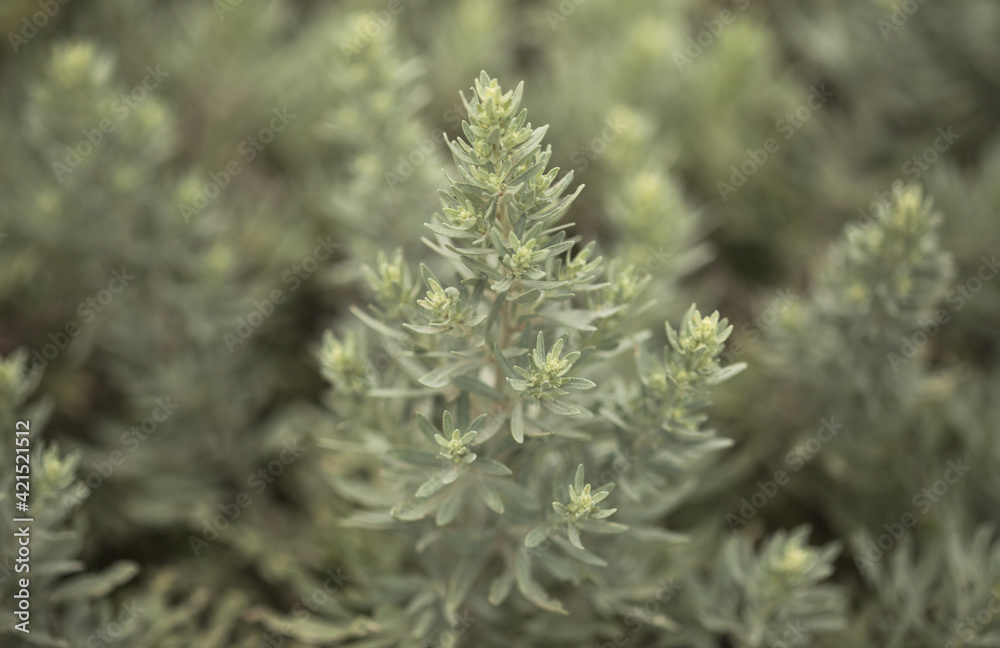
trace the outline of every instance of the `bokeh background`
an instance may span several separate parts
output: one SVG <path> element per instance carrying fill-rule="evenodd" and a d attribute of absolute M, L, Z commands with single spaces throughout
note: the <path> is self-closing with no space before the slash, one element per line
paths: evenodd
<path fill-rule="evenodd" d="M 288 613 L 341 568 L 358 587 L 371 585 L 362 563 L 391 570 L 399 551 L 367 552 L 363 540 L 344 541 L 334 494 L 339 459 L 314 443 L 333 429 L 314 352 L 324 330 L 348 327 L 349 307 L 369 300 L 359 269 L 381 250 L 403 249 L 412 266 L 431 253 L 420 241 L 453 166 L 442 138 L 460 136 L 464 110 L 459 96 L 484 69 L 510 89 L 523 79 L 530 122 L 547 125 L 553 163 L 587 186 L 568 214 L 576 233 L 650 271 L 654 329 L 696 300 L 703 311 L 720 310 L 735 326 L 729 360 L 750 362 L 748 373 L 723 389 L 711 416 L 737 448 L 709 471 L 697 499 L 677 513 L 675 527 L 709 515 L 726 535 L 725 515 L 783 462 L 788 446 L 828 410 L 823 375 L 796 373 L 796 361 L 763 370 L 775 356 L 762 342 L 782 313 L 809 303 L 816 278 L 845 225 L 862 223 L 904 183 L 920 183 L 943 216 L 940 245 L 953 256 L 957 286 L 1000 252 L 1000 7 L 995 1 L 603 0 L 443 0 L 303 1 L 5 0 L 0 8 L 0 376 L 3 575 L 1 625 L 13 625 L 13 420 L 30 418 L 34 432 L 33 633 L 0 635 L 2 645 L 266 646 L 270 618 Z M 821 540 L 847 538 L 849 523 L 878 532 L 886 513 L 851 504 L 914 491 L 952 449 L 989 463 L 997 458 L 999 284 L 985 280 L 918 353 L 924 386 L 909 396 L 933 405 L 920 427 L 900 425 L 842 501 L 831 503 L 822 476 L 786 491 L 743 531 L 760 538 L 769 530 L 810 522 Z M 926 604 L 897 601 L 854 573 L 848 550 L 837 580 L 860 591 L 849 630 L 815 645 L 930 645 Z M 922 548 L 931 563 L 980 523 L 995 520 L 1000 483 L 986 463 L 947 509 L 958 536 Z M 286 645 L 396 645 L 347 641 L 372 630 L 357 620 L 350 636 L 318 619 L 363 614 L 365 603 L 339 584 L 304 627 L 278 638 Z M 742 645 L 720 632 L 704 631 L 673 645 Z M 993 579 L 1000 553 L 987 563 L 970 558 L 969 570 Z M 913 486 L 879 481 L 909 470 Z M 852 443 L 879 443 L 871 424 Z M 904 471 L 888 465 L 919 455 Z M 832 343 L 816 330 L 815 347 Z"/>

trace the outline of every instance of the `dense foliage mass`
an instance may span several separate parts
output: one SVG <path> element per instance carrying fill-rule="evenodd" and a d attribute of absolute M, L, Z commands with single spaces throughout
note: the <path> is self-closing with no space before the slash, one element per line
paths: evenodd
<path fill-rule="evenodd" d="M 403 0 L 197 2 L 11 0 L 0 7 L 0 611 L 0 646 L 280 647 L 599 646 L 918 648 L 1000 645 L 998 282 L 1000 227 L 1000 6 L 989 0 L 950 3 L 794 2 Z"/>

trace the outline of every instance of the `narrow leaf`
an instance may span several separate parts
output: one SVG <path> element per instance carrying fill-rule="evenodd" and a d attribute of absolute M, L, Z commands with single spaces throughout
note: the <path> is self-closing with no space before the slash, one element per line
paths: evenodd
<path fill-rule="evenodd" d="M 494 343 L 494 353 L 499 366 L 507 377 L 516 378 L 517 374 L 514 369 L 513 365 L 500 349 L 498 344 Z"/>
<path fill-rule="evenodd" d="M 525 545 L 528 547 L 535 547 L 548 537 L 550 526 L 547 524 L 543 524 L 532 528 L 525 537 Z"/>
<path fill-rule="evenodd" d="M 418 382 L 426 387 L 438 389 L 450 385 L 452 376 L 463 371 L 473 368 L 468 364 L 463 362 L 455 362 L 457 363 L 446 364 L 431 371 L 421 377 Z M 446 433 L 451 430 L 445 430 Z"/>
<path fill-rule="evenodd" d="M 568 542 L 560 537 L 556 537 L 555 540 L 567 555 L 572 558 L 589 565 L 597 567 L 605 567 L 609 565 L 603 558 L 585 549 L 580 548 Z"/>
<path fill-rule="evenodd" d="M 427 480 L 417 489 L 415 496 L 419 498 L 427 498 L 439 491 L 446 485 L 444 483 L 439 477 L 433 476 Z"/>
<path fill-rule="evenodd" d="M 376 331 L 398 341 L 409 340 L 408 336 L 404 333 L 391 328 L 375 319 L 356 306 L 351 305 L 350 311 L 364 323 Z"/>
<path fill-rule="evenodd" d="M 541 402 L 542 406 L 548 410 L 554 413 L 566 416 L 570 416 L 580 414 L 582 410 L 578 408 L 554 399 L 543 399 Z"/>
<path fill-rule="evenodd" d="M 512 589 L 514 582 L 514 576 L 513 572 L 506 569 L 503 573 L 492 581 L 490 586 L 488 598 L 489 603 L 495 606 L 502 604 L 509 594 Z"/>
<path fill-rule="evenodd" d="M 472 464 L 479 470 L 488 474 L 499 476 L 506 476 L 514 474 L 508 467 L 501 463 L 491 459 L 480 457 Z"/>
<path fill-rule="evenodd" d="M 478 260 L 471 257 L 462 255 L 460 258 L 463 263 L 471 270 L 476 273 L 485 275 L 490 279 L 495 282 L 501 281 L 503 278 L 501 274 L 495 269 Z"/>
<path fill-rule="evenodd" d="M 584 520 L 579 523 L 581 529 L 592 533 L 605 534 L 615 534 L 627 531 L 629 527 L 623 524 L 601 520 Z"/>
<path fill-rule="evenodd" d="M 460 560 L 449 582 L 445 605 L 446 614 L 452 618 L 460 605 L 464 602 L 489 554 L 485 552 L 474 552 Z"/>
<path fill-rule="evenodd" d="M 67 580 L 48 596 L 48 600 L 55 602 L 60 601 L 86 599 L 94 599 L 103 597 L 121 585 L 130 580 L 140 571 L 138 564 L 125 560 L 116 562 L 99 573 L 74 576 Z"/>
<path fill-rule="evenodd" d="M 387 454 L 408 463 L 415 465 L 429 467 L 440 467 L 442 459 L 438 455 L 428 452 L 420 450 L 403 448 L 395 448 L 389 450 Z"/>
<path fill-rule="evenodd" d="M 532 303 L 538 300 L 541 296 L 541 292 L 538 288 L 534 288 L 527 291 L 516 297 L 512 298 L 512 301 L 519 304 Z"/>
<path fill-rule="evenodd" d="M 433 443 L 435 435 L 439 433 L 439 432 L 423 413 L 417 412 L 416 416 L 418 427 L 428 440 Z"/>
<path fill-rule="evenodd" d="M 529 562 L 525 551 L 517 551 L 515 555 L 514 566 L 515 579 L 520 593 L 528 600 L 543 609 L 561 614 L 568 614 L 560 602 L 549 597 L 539 584 L 531 579 Z"/>
<path fill-rule="evenodd" d="M 567 525 L 567 535 L 570 542 L 573 546 L 579 549 L 583 550 L 584 548 L 579 534 L 579 530 L 574 525 L 570 524 L 571 525 Z"/>
<path fill-rule="evenodd" d="M 524 418 L 523 403 L 519 400 L 513 410 L 511 416 L 511 430 L 512 436 L 517 443 L 522 444 L 524 440 Z"/>
<path fill-rule="evenodd" d="M 499 514 L 504 514 L 504 506 L 499 494 L 488 480 L 482 479 L 475 482 L 476 488 L 481 500 L 492 510 Z"/>
<path fill-rule="evenodd" d="M 460 488 L 454 488 L 451 492 L 446 494 L 445 499 L 437 513 L 435 519 L 436 526 L 445 526 L 455 519 L 460 512 L 464 503 L 467 490 Z"/>
<path fill-rule="evenodd" d="M 476 378 L 466 375 L 462 376 L 457 376 L 452 379 L 452 384 L 461 389 L 472 394 L 478 395 L 496 401 L 503 401 L 505 396 Z"/>

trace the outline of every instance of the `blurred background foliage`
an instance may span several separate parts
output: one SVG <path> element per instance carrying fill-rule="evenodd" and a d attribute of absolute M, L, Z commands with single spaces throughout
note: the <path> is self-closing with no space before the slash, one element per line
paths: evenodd
<path fill-rule="evenodd" d="M 694 300 L 734 322 L 729 359 L 750 362 L 749 372 L 718 390 L 712 422 L 738 443 L 719 460 L 704 465 L 692 499 L 670 515 L 670 526 L 698 540 L 676 549 L 663 573 L 691 579 L 688 592 L 667 605 L 678 625 L 648 623 L 626 638 L 635 645 L 770 646 L 779 639 L 743 636 L 730 617 L 746 613 L 755 587 L 744 539 L 763 540 L 760 561 L 785 541 L 773 533 L 809 522 L 812 544 L 847 543 L 829 578 L 845 589 L 846 622 L 807 640 L 824 646 L 939 646 L 964 635 L 975 645 L 1000 645 L 995 622 L 968 635 L 955 624 L 983 609 L 1000 580 L 1000 546 L 993 531 L 999 496 L 998 282 L 969 283 L 1000 249 L 1000 5 L 991 0 L 936 2 L 749 0 L 726 2 L 622 0 L 159 1 L 151 0 L 6 0 L 0 11 L 0 321 L 3 526 L 13 517 L 13 420 L 31 417 L 33 434 L 33 613 L 30 637 L 13 631 L 13 527 L 2 533 L 4 645 L 257 646 L 276 636 L 287 645 L 381 645 L 370 605 L 379 574 L 408 573 L 412 548 L 383 535 L 337 526 L 345 507 L 330 485 L 349 461 L 314 445 L 336 425 L 323 408 L 324 384 L 312 355 L 325 328 L 344 329 L 351 305 L 369 300 L 359 269 L 381 250 L 403 249 L 411 266 L 430 255 L 420 240 L 452 165 L 441 138 L 461 135 L 461 91 L 485 68 L 507 88 L 524 79 L 531 122 L 548 125 L 553 163 L 587 186 L 568 215 L 577 233 L 650 272 L 647 296 L 657 302 L 636 324 L 659 330 Z M 865 223 L 900 182 L 919 182 L 940 214 L 939 237 L 857 242 L 840 231 Z M 859 570 L 853 561 L 956 456 L 973 468 L 876 569 Z M 732 537 L 725 517 L 789 462 L 788 453 L 833 416 L 845 431 Z M 322 588 L 337 567 L 349 576 L 289 634 L 275 635 L 279 617 Z M 932 319 L 935 306 L 950 316 L 897 372 L 885 357 Z M 206 548 L 191 543 L 243 493 L 253 498 Z M 585 645 L 547 635 L 543 612 L 514 645 Z M 612 642 L 623 619 L 610 609 L 590 643 Z M 884 308 L 899 292 L 916 294 L 909 308 Z M 356 614 L 350 633 L 322 623 Z M 471 628 L 460 645 L 490 645 Z"/>

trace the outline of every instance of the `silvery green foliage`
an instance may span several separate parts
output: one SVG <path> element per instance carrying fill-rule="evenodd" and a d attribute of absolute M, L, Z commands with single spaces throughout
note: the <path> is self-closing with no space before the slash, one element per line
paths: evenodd
<path fill-rule="evenodd" d="M 789 309 L 772 337 L 776 351 L 793 355 L 810 366 L 810 378 L 821 379 L 823 370 L 844 374 L 847 389 L 870 394 L 873 389 L 890 391 L 917 366 L 901 355 L 900 340 L 915 331 L 927 317 L 933 319 L 934 307 L 945 295 L 954 272 L 951 255 L 941 249 L 938 232 L 942 219 L 918 186 L 896 186 L 895 202 L 873 208 L 873 217 L 848 223 L 841 241 L 831 247 L 823 273 L 818 279 L 813 298 L 806 306 Z M 859 372 L 851 358 L 840 352 L 849 347 L 881 359 Z M 820 333 L 825 344 L 814 344 L 816 333 Z"/>
<path fill-rule="evenodd" d="M 0 597 L 4 611 L 0 625 L 4 645 L 80 648 L 113 642 L 123 647 L 178 646 L 180 637 L 198 637 L 198 645 L 222 647 L 245 602 L 239 595 L 227 594 L 205 624 L 199 620 L 211 603 L 210 589 L 202 587 L 190 588 L 194 576 L 189 574 L 183 587 L 177 573 L 161 572 L 145 587 L 122 598 L 122 586 L 135 579 L 140 567 L 131 560 L 118 560 L 98 571 L 87 571 L 81 557 L 87 524 L 80 510 L 83 495 L 74 474 L 79 470 L 80 452 L 62 453 L 57 443 L 45 440 L 43 433 L 51 412 L 51 402 L 29 400 L 39 383 L 40 373 L 29 377 L 27 353 L 20 351 L 0 360 L 0 428 L 4 448 L 14 448 L 15 421 L 29 421 L 31 450 L 30 481 L 27 513 L 15 510 L 15 474 L 14 458 L 6 450 L 0 472 L 0 509 L 3 513 L 3 533 L 0 542 Z M 26 633 L 14 628 L 24 620 L 14 616 L 23 579 L 27 579 L 30 607 Z M 29 528 L 29 561 L 18 563 L 20 545 L 13 533 Z M 27 516 L 34 520 L 27 524 L 10 521 Z M 175 598 L 183 590 L 186 600 L 178 605 Z"/>
<path fill-rule="evenodd" d="M 780 645 L 808 645 L 817 633 L 827 633 L 844 627 L 845 597 L 838 587 L 823 583 L 834 571 L 833 561 L 841 551 L 836 542 L 820 549 L 808 546 L 809 527 L 801 527 L 789 533 L 780 530 L 767 539 L 757 551 L 748 536 L 734 536 L 726 542 L 708 582 L 692 581 L 692 588 L 701 621 L 707 629 L 729 636 L 734 645 L 743 648 Z"/>
<path fill-rule="evenodd" d="M 283 645 L 405 645 L 421 638 L 449 646 L 448 626 L 471 645 L 667 645 L 712 648 L 741 641 L 742 613 L 718 621 L 719 592 L 757 612 L 761 598 L 797 602 L 795 591 L 754 589 L 762 583 L 719 567 L 725 555 L 759 568 L 778 531 L 812 522 L 811 543 L 846 542 L 831 579 L 850 604 L 844 629 L 815 633 L 812 644 L 844 647 L 995 645 L 996 510 L 1000 380 L 995 372 L 1000 281 L 988 280 L 968 299 L 958 292 L 1000 248 L 1000 144 L 997 140 L 998 5 L 991 0 L 890 5 L 859 0 L 831 4 L 729 2 L 735 20 L 720 26 L 722 6 L 696 2 L 534 3 L 476 0 L 412 3 L 376 26 L 387 0 L 338 3 L 120 0 L 81 4 L 11 0 L 1 4 L 0 160 L 0 350 L 42 348 L 123 263 L 138 280 L 46 366 L 37 392 L 55 407 L 50 423 L 33 402 L 9 410 L 45 423 L 38 460 L 79 486 L 165 394 L 183 407 L 88 497 L 45 499 L 72 533 L 38 545 L 40 569 L 86 559 L 96 566 L 50 580 L 41 597 L 78 578 L 75 595 L 43 608 L 53 637 L 83 647 L 134 599 L 144 612 L 117 646 L 258 646 L 293 620 Z M 483 66 L 526 81 L 535 121 L 549 122 L 554 165 L 572 168 L 587 188 L 572 204 L 573 230 L 601 243 L 575 246 L 555 281 L 574 278 L 572 309 L 602 311 L 589 332 L 538 319 L 545 337 L 517 340 L 514 375 L 483 383 L 526 407 L 524 444 L 515 443 L 504 416 L 475 420 L 488 395 L 469 393 L 470 417 L 459 426 L 457 374 L 436 391 L 416 381 L 462 347 L 461 327 L 490 312 L 470 307 L 469 266 L 453 267 L 420 242 L 423 224 L 444 181 L 436 126 L 461 137 L 462 102 L 452 92 Z M 452 626 L 442 622 L 452 574 L 491 523 L 517 516 L 529 549 L 530 577 L 571 614 L 558 616 L 525 599 L 502 557 L 486 560 Z M 312 452 L 197 558 L 185 543 L 284 442 L 307 432 L 336 452 Z M 715 388 L 698 376 L 670 392 L 696 359 L 679 354 L 661 323 L 668 316 L 680 339 L 706 319 L 683 306 L 711 299 L 734 323 L 723 357 L 748 361 L 752 374 Z M 331 233 L 341 252 L 231 354 L 224 337 L 315 247 L 315 237 Z M 298 118 L 189 223 L 179 213 L 272 109 L 286 104 Z M 52 167 L 111 111 L 111 104 L 159 62 L 170 75 L 71 173 L 58 178 Z M 956 458 L 971 470 L 898 541 L 889 531 Z M 337 386 L 335 424 L 311 403 L 323 385 L 302 359 L 326 322 L 343 332 L 324 345 L 322 370 Z M 386 516 L 447 493 L 469 475 L 494 484 L 501 497 L 474 484 L 460 503 L 404 525 Z M 374 259 L 376 335 L 349 325 L 360 261 Z M 482 255 L 499 275 L 531 274 L 538 245 L 507 237 L 504 254 Z M 717 186 L 770 136 L 781 145 L 735 194 L 720 198 Z M 725 520 L 779 470 L 793 479 L 734 533 Z M 346 590 L 302 610 L 325 569 L 341 564 L 352 574 Z M 892 194 L 893 180 L 916 177 L 948 217 L 938 225 L 925 201 Z M 58 5 L 58 14 L 15 54 L 7 39 L 43 8 Z M 785 139 L 788 118 L 823 83 L 835 95 Z M 519 511 L 504 489 L 536 471 L 548 481 L 530 484 L 538 510 Z M 511 449 L 563 443 L 524 466 L 493 452 L 502 439 Z M 699 403 L 712 394 L 714 436 L 697 419 L 704 409 L 677 412 L 681 393 Z M 414 469 L 385 453 L 391 448 L 420 449 L 436 463 Z M 473 228 L 477 219 L 447 205 L 436 227 Z M 105 568 L 121 550 L 146 566 L 137 577 Z M 455 326 L 452 343 L 402 327 Z M 774 289 L 791 296 L 777 323 L 768 317 Z M 576 541 L 608 566 L 569 561 Z M 625 533 L 599 535 L 577 523 L 627 524 Z M 593 420 L 551 413 L 560 404 L 592 411 Z M 947 151 L 933 147 L 940 128 L 960 136 Z M 623 332 L 637 343 L 604 363 Z M 939 309 L 951 318 L 922 344 Z M 847 222 L 846 236 L 825 256 L 827 241 Z M 440 289 L 422 279 L 420 260 L 429 266 Z M 544 289 L 547 318 L 562 314 Z M 603 317 L 605 303 L 633 305 Z M 474 247 L 475 239 L 449 238 L 454 247 Z M 692 281 L 677 280 L 709 259 Z"/>
<path fill-rule="evenodd" d="M 382 169 L 423 137 L 416 66 L 403 67 L 390 38 L 372 44 L 357 65 L 327 65 L 349 34 L 343 14 L 329 12 L 280 57 L 265 45 L 288 27 L 294 15 L 279 3 L 263 3 L 220 20 L 212 4 L 153 8 L 154 3 L 111 1 L 82 14 L 77 36 L 69 40 L 51 23 L 16 60 L 4 55 L 4 74 L 11 73 L 1 118 L 3 202 L 0 206 L 0 299 L 4 304 L 4 341 L 27 346 L 20 370 L 55 403 L 60 453 L 43 437 L 34 447 L 38 460 L 58 478 L 64 496 L 45 506 L 62 526 L 52 543 L 35 536 L 34 566 L 52 576 L 33 581 L 39 636 L 83 647 L 133 600 L 144 610 L 116 640 L 121 646 L 259 645 L 263 628 L 241 617 L 262 582 L 279 583 L 298 597 L 311 596 L 324 581 L 316 576 L 339 557 L 323 543 L 334 523 L 318 514 L 311 532 L 290 540 L 275 520 L 288 493 L 319 491 L 324 479 L 308 469 L 305 455 L 200 557 L 192 553 L 187 537 L 201 537 L 208 523 L 288 441 L 301 438 L 315 407 L 285 407 L 291 393 L 311 389 L 320 378 L 301 370 L 315 309 L 324 312 L 339 298 L 336 290 L 317 291 L 334 264 L 354 252 L 345 239 L 368 240 L 358 229 L 384 227 L 414 193 L 432 205 L 431 160 L 372 213 L 371 195 L 385 196 Z M 267 148 L 249 159 L 238 147 L 284 106 L 297 117 Z M 107 562 L 124 550 L 114 539 L 127 537 L 157 563 L 136 577 L 133 563 Z M 234 159 L 241 167 L 196 214 L 182 211 Z M 113 271 L 132 277 L 124 290 L 93 311 L 77 307 L 106 287 Z M 78 577 L 97 584 L 49 606 L 49 593 L 75 582 L 84 556 L 102 566 Z M 126 112 L 120 98 L 144 80 L 146 64 L 167 74 Z M 128 432 L 153 414 L 158 398 L 177 407 L 144 438 Z M 334 249 L 328 263 L 305 276 L 293 274 L 317 248 L 317 236 Z M 384 160 L 363 159 L 356 137 L 361 130 L 384 138 Z M 355 110 L 355 123 L 327 111 L 346 97 L 379 110 Z M 56 338 L 65 347 L 42 368 L 41 349 Z M 85 139 L 104 119 L 114 126 L 97 144 Z M 419 222 L 384 243 L 414 241 Z M 85 151 L 65 170 L 68 147 Z M 276 288 L 284 292 L 284 304 L 266 303 Z M 354 149 L 342 145 L 346 130 L 353 129 Z M 4 441 L 4 472 L 14 466 Z M 328 504 L 302 497 L 306 510 Z M 200 127 L 179 129 L 185 115 Z M 33 424 L 41 429 L 46 417 L 34 412 Z M 260 326 L 241 327 L 251 313 Z M 151 28 L 173 35 L 148 38 Z M 6 528 L 0 546 L 11 549 Z M 146 537 L 166 541 L 154 549 Z M 178 543 L 166 531 L 184 534 Z"/>
<path fill-rule="evenodd" d="M 632 574 L 624 581 L 608 561 L 644 548 L 655 556 L 680 538 L 662 528 L 663 515 L 681 500 L 690 462 L 729 444 L 703 426 L 710 387 L 738 373 L 743 365 L 721 366 L 718 359 L 732 328 L 716 313 L 704 318 L 692 305 L 677 329 L 665 324 L 668 344 L 659 358 L 644 349 L 649 333 L 627 333 L 628 319 L 641 309 L 640 294 L 648 278 L 617 262 L 605 263 L 592 244 L 581 246 L 559 221 L 581 189 L 568 193 L 573 176 L 546 169 L 551 153 L 541 145 L 546 128 L 532 128 L 521 105 L 523 84 L 508 92 L 483 72 L 465 103 L 468 114 L 461 138 L 449 142 L 459 174 L 441 195 L 443 209 L 427 226 L 437 237 L 425 241 L 447 264 L 411 272 L 400 254 L 379 257 L 378 266 L 365 272 L 377 301 L 371 311 L 354 310 L 378 341 L 371 363 L 356 331 L 340 337 L 327 333 L 318 356 L 324 376 L 334 384 L 328 401 L 340 420 L 336 436 L 320 440 L 320 445 L 362 457 L 365 474 L 335 476 L 335 491 L 360 509 L 346 517 L 344 525 L 404 535 L 420 565 L 406 577 L 395 575 L 364 595 L 385 602 L 375 608 L 373 637 L 385 638 L 386 645 L 417 646 L 450 632 L 467 631 L 470 643 L 584 641 L 629 612 L 668 571 Z M 468 615 L 484 621 L 461 627 Z M 673 627 L 666 616 L 658 626 Z"/>
<path fill-rule="evenodd" d="M 850 566 L 836 573 L 850 588 L 849 600 L 863 600 L 859 612 L 843 619 L 843 629 L 825 635 L 832 645 L 943 646 L 996 642 L 994 617 L 997 543 L 991 504 L 996 488 L 991 482 L 995 456 L 995 417 L 989 394 L 995 390 L 995 380 L 972 369 L 933 365 L 926 345 L 957 313 L 954 300 L 956 279 L 951 255 L 939 244 L 941 217 L 917 186 L 898 187 L 893 203 L 874 209 L 874 219 L 848 224 L 813 276 L 814 290 L 779 314 L 778 324 L 764 334 L 765 348 L 752 356 L 759 388 L 747 390 L 744 406 L 780 385 L 787 385 L 781 399 L 759 407 L 757 415 L 776 420 L 786 402 L 795 402 L 800 416 L 786 416 L 776 435 L 783 447 L 773 449 L 774 439 L 747 439 L 737 447 L 745 453 L 768 452 L 767 467 L 734 491 L 749 494 L 781 469 L 795 480 L 736 531 L 758 533 L 770 516 L 820 507 L 834 537 L 848 541 L 843 553 Z M 736 462 L 723 465 L 717 476 L 732 480 Z"/>

